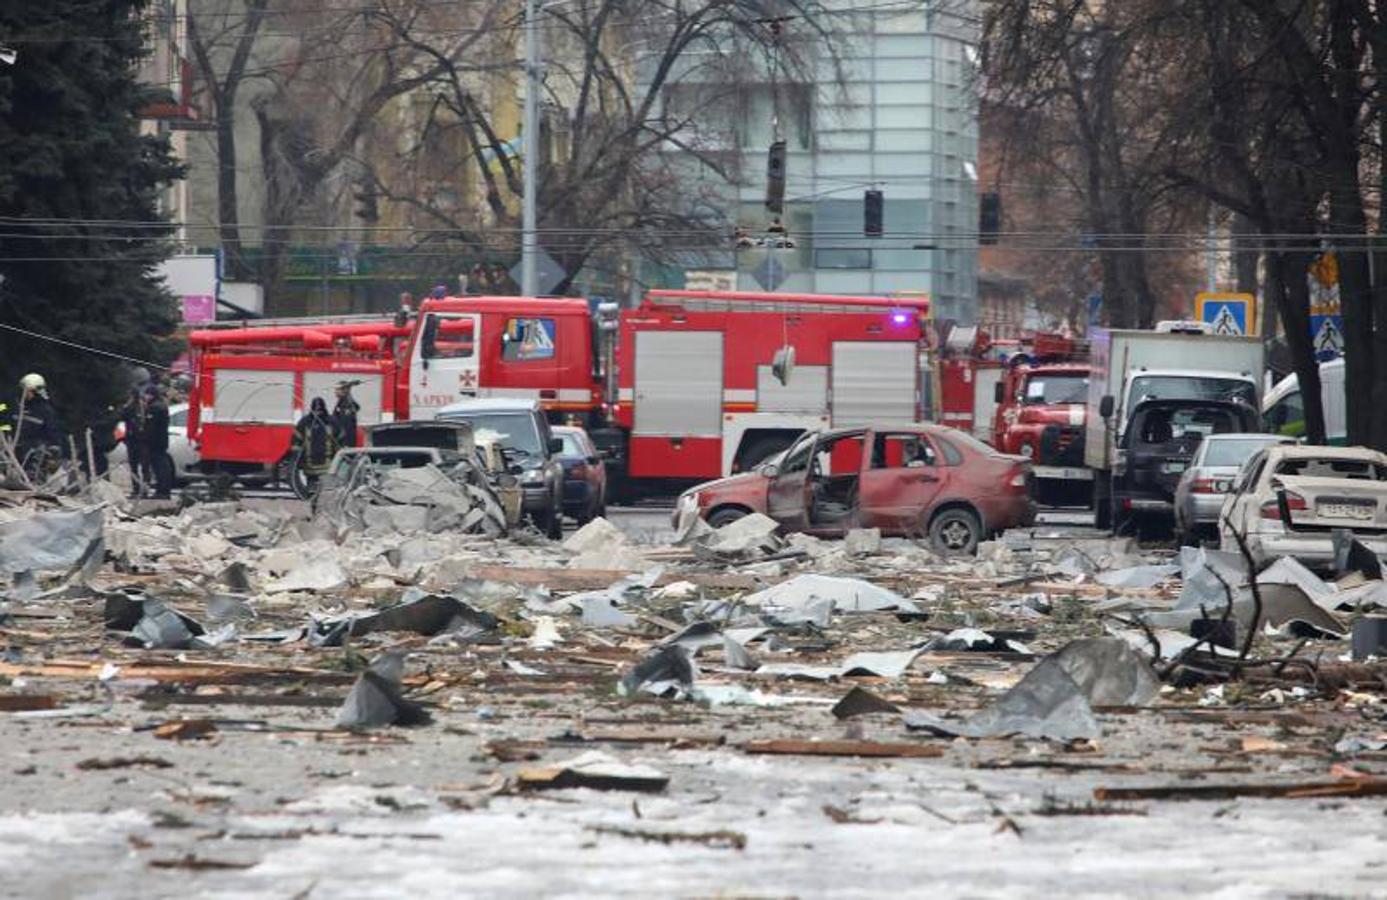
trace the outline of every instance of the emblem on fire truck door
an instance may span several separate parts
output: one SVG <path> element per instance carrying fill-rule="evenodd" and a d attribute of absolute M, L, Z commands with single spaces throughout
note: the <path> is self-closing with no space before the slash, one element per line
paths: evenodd
<path fill-rule="evenodd" d="M 475 372 L 471 370 L 462 370 L 459 375 L 459 387 L 462 389 L 471 389 L 476 387 L 476 383 L 477 377 Z"/>

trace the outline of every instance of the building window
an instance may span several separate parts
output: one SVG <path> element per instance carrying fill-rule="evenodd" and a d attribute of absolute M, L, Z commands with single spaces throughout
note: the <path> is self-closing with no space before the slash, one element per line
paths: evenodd
<path fill-rule="evenodd" d="M 839 248 L 837 249 L 818 249 L 815 254 L 815 267 L 821 269 L 872 269 L 872 251 L 864 248 Z"/>

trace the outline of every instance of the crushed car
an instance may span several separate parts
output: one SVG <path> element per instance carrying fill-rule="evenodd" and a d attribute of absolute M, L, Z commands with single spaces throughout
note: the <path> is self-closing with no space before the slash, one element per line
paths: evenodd
<path fill-rule="evenodd" d="M 1387 554 L 1387 454 L 1360 447 L 1334 447 L 1306 445 L 1275 445 L 1255 453 L 1244 465 L 1222 509 L 1219 528 L 1221 550 L 1238 551 L 1240 535 L 1258 566 L 1287 555 L 1313 568 L 1330 568 L 1335 560 L 1334 532 L 1344 530 L 1379 557 Z"/>
<path fill-rule="evenodd" d="M 914 425 L 807 432 L 780 455 L 748 472 L 701 484 L 681 494 L 673 514 L 676 525 L 693 513 L 719 528 L 753 513 L 768 515 L 785 531 L 828 537 L 840 536 L 855 528 L 879 528 L 882 534 L 915 538 L 928 537 L 936 549 L 948 553 L 974 553 L 979 542 L 1001 530 L 1033 523 L 1036 509 L 1029 492 L 1032 477 L 1031 462 L 1023 457 L 1003 454 L 963 432 L 942 426 Z"/>

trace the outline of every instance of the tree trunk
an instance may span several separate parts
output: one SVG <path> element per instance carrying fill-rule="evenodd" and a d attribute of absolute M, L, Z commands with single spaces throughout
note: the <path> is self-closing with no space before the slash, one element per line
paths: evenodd
<path fill-rule="evenodd" d="M 219 113 L 216 120 L 218 207 L 219 230 L 223 253 L 224 272 L 229 280 L 243 280 L 246 276 L 243 252 L 239 229 L 237 154 L 234 130 L 235 121 L 229 110 L 222 112 L 222 103 L 218 102 Z M 227 99 L 228 103 L 234 102 L 234 95 Z"/>
<path fill-rule="evenodd" d="M 1323 407 L 1318 365 L 1315 359 L 1309 328 L 1309 291 L 1306 275 L 1312 257 L 1309 253 L 1274 250 L 1268 254 L 1268 292 L 1274 300 L 1285 326 L 1286 337 L 1303 404 L 1307 443 L 1324 444 L 1326 439 Z"/>

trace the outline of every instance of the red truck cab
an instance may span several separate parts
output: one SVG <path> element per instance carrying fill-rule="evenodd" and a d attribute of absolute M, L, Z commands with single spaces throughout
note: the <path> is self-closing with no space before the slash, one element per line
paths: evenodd
<path fill-rule="evenodd" d="M 1038 499 L 1061 504 L 1082 502 L 1092 488 L 1092 471 L 1084 467 L 1084 441 L 1089 372 L 1087 364 L 1071 362 L 1023 362 L 1009 367 L 997 387 L 997 405 L 993 426 L 993 443 L 1001 452 L 1022 455 L 1033 461 Z"/>

